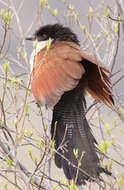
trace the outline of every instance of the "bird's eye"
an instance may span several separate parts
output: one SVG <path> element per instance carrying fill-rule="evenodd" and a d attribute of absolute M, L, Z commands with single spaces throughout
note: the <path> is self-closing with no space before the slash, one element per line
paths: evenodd
<path fill-rule="evenodd" d="M 42 40 L 46 40 L 47 39 L 47 35 L 45 34 L 44 34 L 41 36 Z"/>

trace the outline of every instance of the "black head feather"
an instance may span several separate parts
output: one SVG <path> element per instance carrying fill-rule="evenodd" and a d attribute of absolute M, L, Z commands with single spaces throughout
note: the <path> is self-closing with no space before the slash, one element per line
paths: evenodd
<path fill-rule="evenodd" d="M 35 32 L 35 36 L 38 41 L 41 41 L 46 40 L 50 38 L 51 38 L 55 41 L 69 41 L 74 42 L 78 44 L 79 44 L 79 42 L 76 35 L 70 30 L 70 28 L 62 26 L 64 25 L 57 24 L 53 24 L 55 25 L 46 25 L 42 27 L 41 27 Z"/>

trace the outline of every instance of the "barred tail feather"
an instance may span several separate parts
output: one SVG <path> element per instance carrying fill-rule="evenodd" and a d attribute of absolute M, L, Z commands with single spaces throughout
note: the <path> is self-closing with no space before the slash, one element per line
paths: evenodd
<path fill-rule="evenodd" d="M 58 168 L 63 168 L 65 175 L 69 180 L 73 179 L 77 185 L 85 184 L 87 179 L 88 180 L 92 180 L 94 178 L 99 178 L 100 173 L 103 172 L 110 174 L 109 172 L 104 170 L 100 165 L 99 159 L 97 154 L 96 151 L 96 145 L 97 143 L 92 133 L 84 114 L 84 110 L 81 100 L 77 103 L 72 105 L 63 104 L 66 106 L 60 107 L 62 106 L 61 102 L 55 106 L 53 115 L 52 128 L 51 132 L 53 137 L 55 141 L 55 147 L 58 153 L 55 153 L 55 162 Z M 55 122 L 57 122 L 56 125 L 56 130 L 55 127 Z"/>

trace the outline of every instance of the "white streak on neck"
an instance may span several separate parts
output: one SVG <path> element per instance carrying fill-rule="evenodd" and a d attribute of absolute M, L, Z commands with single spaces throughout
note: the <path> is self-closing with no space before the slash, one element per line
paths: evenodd
<path fill-rule="evenodd" d="M 33 43 L 34 49 L 31 55 L 30 60 L 30 72 L 32 72 L 34 63 L 35 61 L 35 57 L 40 51 L 46 47 L 47 47 L 48 43 L 48 40 L 44 40 L 46 41 L 39 41 L 41 42 L 36 41 Z"/>

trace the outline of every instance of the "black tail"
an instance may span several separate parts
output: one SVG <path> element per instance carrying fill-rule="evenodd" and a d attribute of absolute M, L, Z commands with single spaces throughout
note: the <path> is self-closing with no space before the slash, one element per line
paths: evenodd
<path fill-rule="evenodd" d="M 55 162 L 58 168 L 63 168 L 65 175 L 68 179 L 73 179 L 77 185 L 85 184 L 86 179 L 87 180 L 91 180 L 95 177 L 96 178 L 98 178 L 101 172 L 109 173 L 110 172 L 106 171 L 100 166 L 99 159 L 96 153 L 96 141 L 93 135 L 92 134 L 91 130 L 85 117 L 84 109 L 85 105 L 85 101 L 82 89 L 80 83 L 75 89 L 64 94 L 58 104 L 54 107 L 53 116 L 52 127 L 51 129 L 52 137 L 55 141 L 55 149 L 56 149 L 58 153 L 55 153 Z"/>

